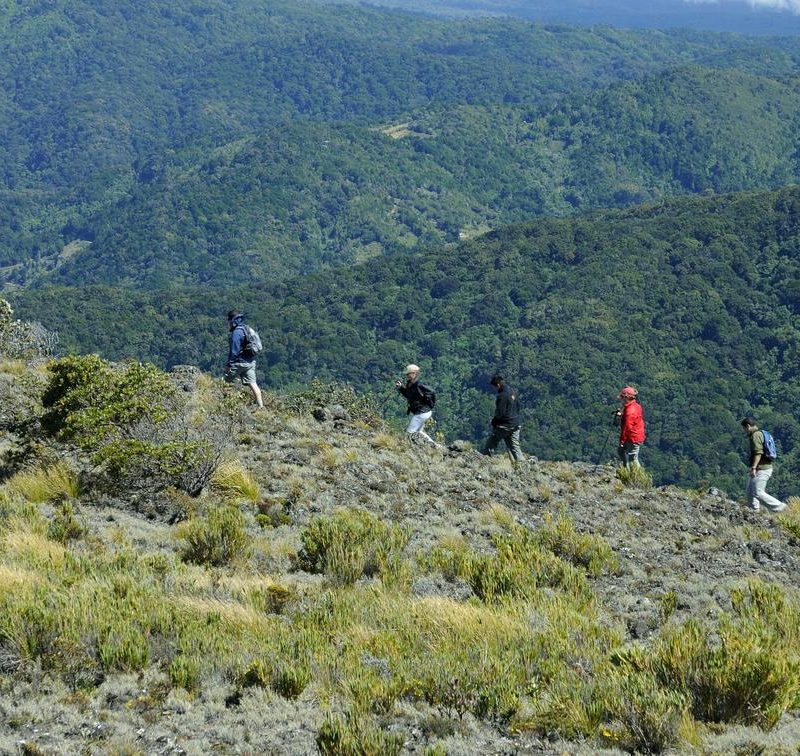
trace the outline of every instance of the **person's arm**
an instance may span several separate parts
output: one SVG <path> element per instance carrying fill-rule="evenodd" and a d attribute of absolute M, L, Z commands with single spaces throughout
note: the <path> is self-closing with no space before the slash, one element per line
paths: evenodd
<path fill-rule="evenodd" d="M 244 340 L 244 336 L 243 329 L 237 326 L 231 334 L 231 340 L 228 364 L 232 364 L 238 361 L 241 356 Z"/>
<path fill-rule="evenodd" d="M 502 390 L 498 395 L 496 401 L 496 408 L 491 423 L 494 426 L 501 422 L 507 413 L 508 403 L 508 397 Z"/>
<path fill-rule="evenodd" d="M 621 410 L 620 416 L 620 429 L 619 444 L 622 445 L 627 441 L 630 429 L 630 417 L 629 419 L 628 405 Z"/>
<path fill-rule="evenodd" d="M 757 431 L 753 434 L 751 448 L 752 452 L 749 473 L 750 477 L 756 477 L 757 469 L 763 455 L 764 450 L 763 435 L 760 431 Z"/>

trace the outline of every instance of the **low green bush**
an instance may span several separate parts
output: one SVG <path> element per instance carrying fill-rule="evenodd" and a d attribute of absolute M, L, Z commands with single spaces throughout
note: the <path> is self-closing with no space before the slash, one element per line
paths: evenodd
<path fill-rule="evenodd" d="M 632 673 L 620 678 L 615 698 L 607 707 L 606 716 L 611 719 L 611 725 L 602 728 L 602 737 L 618 747 L 633 753 L 661 753 L 681 742 L 681 726 L 688 713 L 688 702 L 684 693 L 662 688 L 651 673 Z"/>
<path fill-rule="evenodd" d="M 78 519 L 74 504 L 70 501 L 65 501 L 56 506 L 54 516 L 48 527 L 48 537 L 62 544 L 66 544 L 72 541 L 81 539 L 87 534 L 87 527 Z"/>
<path fill-rule="evenodd" d="M 374 722 L 373 718 L 361 713 L 347 712 L 344 716 L 327 714 L 315 740 L 321 756 L 396 756 L 401 754 L 405 739 L 401 734 L 384 732 Z"/>
<path fill-rule="evenodd" d="M 183 561 L 210 566 L 222 566 L 235 560 L 248 558 L 252 548 L 252 539 L 247 533 L 245 516 L 237 508 L 227 506 L 211 509 L 205 517 L 195 518 L 179 525 L 177 531 L 177 538 L 183 542 L 180 554 Z"/>
<path fill-rule="evenodd" d="M 331 515 L 315 518 L 301 533 L 302 550 L 297 555 L 296 566 L 306 571 L 328 575 L 335 583 L 346 585 L 354 583 L 362 575 L 380 575 L 383 581 L 393 584 L 407 582 L 409 573 L 402 555 L 410 536 L 408 529 L 384 523 L 369 512 L 346 508 Z"/>
<path fill-rule="evenodd" d="M 553 553 L 569 562 L 586 570 L 589 575 L 598 576 L 606 572 L 615 572 L 618 568 L 618 560 L 610 546 L 605 540 L 592 534 L 582 534 L 577 532 L 571 520 L 563 515 L 555 519 L 549 515 L 545 515 L 543 526 L 534 532 L 536 541 Z"/>
<path fill-rule="evenodd" d="M 542 545 L 542 539 L 535 531 L 513 524 L 508 531 L 493 535 L 495 553 L 477 554 L 460 544 L 451 544 L 436 548 L 427 561 L 429 565 L 439 568 L 446 574 L 454 575 L 467 581 L 478 598 L 488 602 L 496 601 L 506 597 L 528 600 L 534 598 L 541 588 L 557 588 L 588 601 L 591 597 L 591 591 L 583 573 L 554 554 Z"/>

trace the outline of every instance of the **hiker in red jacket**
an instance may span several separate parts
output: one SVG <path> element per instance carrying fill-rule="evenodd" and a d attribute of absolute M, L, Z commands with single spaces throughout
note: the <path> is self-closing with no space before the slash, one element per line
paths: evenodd
<path fill-rule="evenodd" d="M 620 433 L 618 451 L 618 455 L 624 466 L 639 466 L 638 458 L 640 446 L 645 440 L 645 427 L 642 409 L 636 398 L 638 394 L 635 388 L 627 386 L 620 391 L 618 398 L 623 402 L 622 408 L 616 411 L 620 426 Z"/>

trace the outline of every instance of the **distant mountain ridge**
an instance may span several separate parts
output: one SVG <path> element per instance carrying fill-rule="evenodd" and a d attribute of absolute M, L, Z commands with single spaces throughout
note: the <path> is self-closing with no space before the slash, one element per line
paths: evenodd
<path fill-rule="evenodd" d="M 687 193 L 722 192 L 782 186 L 800 179 L 800 85 L 740 71 L 690 66 L 565 99 L 558 105 L 457 106 L 423 111 L 407 120 L 388 121 L 382 126 L 301 122 L 288 123 L 201 153 L 191 149 L 175 157 L 172 163 L 148 169 L 126 195 L 86 220 L 82 233 L 93 240 L 40 278 L 57 284 L 100 283 L 151 288 L 198 283 L 225 285 L 285 278 L 321 267 L 354 262 L 390 252 L 456 242 L 488 230 L 541 215 L 566 216 L 601 207 L 624 206 Z"/>
<path fill-rule="evenodd" d="M 401 8 L 448 16 L 473 15 L 505 15 L 538 22 L 612 26 L 622 28 L 637 28 L 660 29 L 681 28 L 710 31 L 779 36 L 800 34 L 800 16 L 786 3 L 750 2 L 746 0 L 708 0 L 706 2 L 687 0 L 582 0 L 483 0 L 369 0 L 369 4 L 381 7 Z"/>
<path fill-rule="evenodd" d="M 0 108 L 0 194 L 0 281 L 26 286 L 82 246 L 104 238 L 109 217 L 115 242 L 137 233 L 114 220 L 144 192 L 142 184 L 157 183 L 170 166 L 190 171 L 235 140 L 257 140 L 268 129 L 298 128 L 296 121 L 380 127 L 456 107 L 532 106 L 538 115 L 567 96 L 680 66 L 703 63 L 777 77 L 797 75 L 797 53 L 790 42 L 750 40 L 692 33 L 628 32 L 536 26 L 510 20 L 443 21 L 397 12 L 285 2 L 181 0 L 171 3 L 58 0 L 7 7 L 0 15 L 0 79 L 4 84 Z M 177 260 L 181 280 L 211 281 L 207 268 L 192 276 L 198 253 L 156 233 L 120 252 L 118 280 L 141 285 L 142 273 Z M 254 226 L 244 230 L 246 248 L 262 253 L 261 247 L 306 244 L 297 234 L 264 233 L 259 216 Z M 442 216 L 420 219 L 421 229 L 404 240 L 412 246 L 425 242 L 428 229 L 440 223 L 475 225 L 470 217 L 451 219 Z M 232 250 L 227 240 L 199 231 L 200 254 L 212 257 Z M 317 252 L 312 241 L 293 271 L 339 253 L 335 247 Z M 172 209 L 192 212 L 167 196 L 152 206 L 171 222 Z M 106 280 L 104 272 L 75 272 L 75 280 Z M 147 285 L 166 285 L 172 274 L 161 270 Z M 223 210 L 207 219 L 220 228 L 230 223 Z M 358 239 L 359 217 L 343 230 Z M 225 198 L 225 208 L 235 205 L 236 195 Z M 317 211 L 313 203 L 299 213 Z M 397 211 L 416 213 L 410 205 Z"/>

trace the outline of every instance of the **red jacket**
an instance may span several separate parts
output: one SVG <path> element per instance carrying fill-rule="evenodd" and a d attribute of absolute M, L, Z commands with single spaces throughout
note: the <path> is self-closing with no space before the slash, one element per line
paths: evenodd
<path fill-rule="evenodd" d="M 620 437 L 619 441 L 620 445 L 629 442 L 636 444 L 642 444 L 645 440 L 645 427 L 641 405 L 637 402 L 633 401 L 622 409 Z"/>

